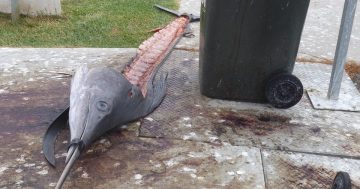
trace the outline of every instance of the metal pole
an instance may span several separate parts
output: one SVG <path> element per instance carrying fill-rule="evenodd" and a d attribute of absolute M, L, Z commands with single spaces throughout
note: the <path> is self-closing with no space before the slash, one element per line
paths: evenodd
<path fill-rule="evenodd" d="M 11 16 L 12 22 L 16 22 L 18 20 L 19 16 L 19 5 L 18 0 L 11 0 Z"/>
<path fill-rule="evenodd" d="M 341 86 L 341 84 L 344 72 L 344 68 L 346 61 L 347 54 L 350 40 L 353 23 L 357 4 L 357 0 L 345 0 L 344 8 L 342 18 L 339 34 L 338 39 L 334 62 L 331 78 L 328 93 L 328 98 L 332 100 L 338 100 Z"/>

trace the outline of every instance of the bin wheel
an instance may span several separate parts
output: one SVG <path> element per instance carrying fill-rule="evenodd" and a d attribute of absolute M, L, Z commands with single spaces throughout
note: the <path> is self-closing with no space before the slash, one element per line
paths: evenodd
<path fill-rule="evenodd" d="M 338 172 L 333 182 L 332 188 L 330 189 L 351 189 L 351 180 L 349 174 L 345 172 Z"/>
<path fill-rule="evenodd" d="M 303 95 L 303 86 L 300 80 L 295 76 L 291 74 L 283 73 L 282 74 L 278 74 L 270 78 L 271 79 L 267 82 L 265 92 L 266 98 L 270 104 L 276 108 L 283 108 L 281 109 L 289 108 L 297 104 L 301 99 Z"/>

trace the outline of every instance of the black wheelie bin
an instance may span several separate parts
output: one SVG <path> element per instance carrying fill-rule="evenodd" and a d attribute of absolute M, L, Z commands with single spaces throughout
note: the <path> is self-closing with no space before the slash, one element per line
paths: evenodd
<path fill-rule="evenodd" d="M 309 0 L 202 0 L 201 17 L 200 56 L 200 89 L 202 94 L 212 98 L 264 103 L 268 102 L 276 108 L 288 108 L 293 106 L 299 102 L 303 94 L 303 87 L 299 79 L 292 74 L 298 50 L 304 24 L 309 4 Z"/>

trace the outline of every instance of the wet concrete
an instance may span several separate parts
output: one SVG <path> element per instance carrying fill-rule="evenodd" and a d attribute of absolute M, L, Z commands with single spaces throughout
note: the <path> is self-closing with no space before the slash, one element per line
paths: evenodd
<path fill-rule="evenodd" d="M 68 106 L 69 90 L 71 76 L 76 68 L 87 63 L 90 67 L 101 66 L 110 66 L 119 70 L 133 57 L 134 49 L 98 49 L 98 53 L 93 49 L 2 49 L 0 68 L 1 72 L 0 115 L 2 122 L 0 129 L 0 137 L 3 142 L 0 149 L 0 173 L 1 177 L 0 188 L 53 188 L 63 169 L 68 141 L 68 129 L 61 133 L 56 144 L 56 151 L 57 169 L 50 167 L 45 161 L 41 151 L 42 137 L 48 125 Z M 245 188 L 264 188 L 264 181 L 260 150 L 255 148 L 233 146 L 228 143 L 207 144 L 173 139 L 138 138 L 140 122 L 136 122 L 108 133 L 93 144 L 83 155 L 75 166 L 63 188 L 86 188 L 90 186 L 94 188 L 162 188 L 183 188 L 185 182 L 188 188 L 211 188 L 215 187 L 236 188 L 241 184 Z M 58 56 L 62 58 L 57 61 Z"/>
<path fill-rule="evenodd" d="M 276 188 L 274 183 L 280 183 L 282 187 L 293 183 L 300 177 L 315 183 L 309 186 L 321 187 L 329 184 L 335 172 L 344 167 L 359 166 L 360 149 L 359 144 L 359 113 L 321 111 L 313 110 L 306 96 L 299 105 L 289 110 L 276 110 L 266 105 L 246 103 L 239 103 L 209 99 L 200 95 L 198 83 L 198 52 L 174 51 L 160 72 L 168 72 L 168 94 L 161 106 L 153 113 L 144 119 L 108 133 L 92 145 L 80 158 L 65 184 L 65 188 L 147 188 L 237 188 L 241 186 L 245 188 Z M 56 145 L 57 169 L 50 167 L 45 161 L 41 151 L 42 138 L 47 126 L 67 107 L 71 75 L 82 63 L 91 66 L 110 66 L 120 70 L 122 66 L 130 60 L 134 53 L 134 49 L 99 49 L 99 53 L 94 49 L 4 49 L 0 52 L 1 58 L 0 117 L 2 121 L 0 129 L 0 139 L 4 142 L 0 149 L 0 173 L 1 177 L 0 188 L 53 188 L 63 169 L 68 137 L 68 131 L 61 132 Z M 283 156 L 283 163 L 271 160 L 263 161 L 268 155 L 280 151 L 296 151 L 295 157 L 301 156 L 304 162 L 310 161 L 312 155 L 300 155 L 305 153 L 317 154 L 318 166 L 327 173 L 322 177 L 311 181 L 316 169 L 307 165 L 292 165 L 292 156 Z M 299 169 L 299 174 L 287 174 L 286 169 Z M 280 181 L 276 179 L 276 174 L 283 177 Z M 63 57 L 59 61 L 55 57 Z M 333 160 L 332 166 L 327 166 Z M 307 79 L 305 74 L 302 79 Z M 356 173 L 350 172 L 356 177 Z"/>
<path fill-rule="evenodd" d="M 65 188 L 237 188 L 308 188 L 329 188 L 336 171 L 349 171 L 355 188 L 359 186 L 360 151 L 359 113 L 314 110 L 306 95 L 299 105 L 288 110 L 275 110 L 267 105 L 214 100 L 201 96 L 199 92 L 197 72 L 198 59 L 199 23 L 193 23 L 195 38 L 184 38 L 177 47 L 184 50 L 174 52 L 161 71 L 168 71 L 168 94 L 160 108 L 144 119 L 108 133 L 92 145 L 80 158 L 65 184 Z M 86 64 L 90 66 L 110 66 L 119 70 L 135 54 L 135 49 L 15 49 L 1 48 L 0 53 L 0 121 L 0 140 L 2 144 L 0 148 L 0 188 L 53 188 L 63 169 L 68 137 L 68 131 L 61 132 L 56 145 L 57 169 L 49 167 L 43 157 L 41 150 L 41 140 L 47 126 L 68 104 L 68 96 L 71 76 L 80 65 Z M 312 57 L 319 59 L 331 57 L 328 52 L 332 51 L 336 28 L 330 32 L 316 32 L 319 28 L 305 26 L 301 50 L 305 58 Z M 323 16 L 330 11 L 341 11 L 336 7 L 343 2 L 334 0 L 328 1 L 311 1 L 310 12 L 322 14 L 326 27 L 332 27 L 333 18 Z M 186 12 L 196 13 L 200 6 L 200 1 L 182 0 L 180 9 Z M 307 74 L 301 76 L 296 70 L 307 87 L 311 87 L 311 80 L 307 81 Z M 309 16 L 307 22 L 316 25 L 317 17 Z M 321 39 L 320 48 L 312 48 L 317 39 Z M 353 40 L 352 48 L 356 47 L 357 41 Z M 358 60 L 355 54 L 350 53 L 352 58 Z M 358 36 L 355 31 L 353 38 Z"/>

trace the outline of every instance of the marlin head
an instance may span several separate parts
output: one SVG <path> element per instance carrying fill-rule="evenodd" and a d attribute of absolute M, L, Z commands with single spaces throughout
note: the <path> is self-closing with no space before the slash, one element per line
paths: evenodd
<path fill-rule="evenodd" d="M 76 73 L 73 79 L 71 88 L 70 97 L 69 122 L 71 139 L 66 160 L 66 167 L 58 183 L 58 188 L 60 188 L 65 180 L 70 170 L 76 159 L 80 156 L 80 152 L 85 148 L 93 141 L 106 132 L 124 122 L 127 115 L 126 111 L 123 110 L 127 108 L 130 101 L 134 104 L 131 99 L 134 97 L 136 86 L 131 85 L 128 80 L 124 78 L 122 74 L 110 68 L 96 68 L 89 70 L 85 67 L 81 67 Z"/>

